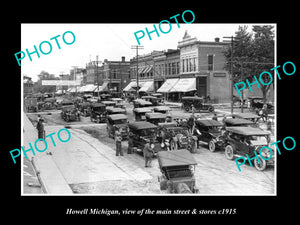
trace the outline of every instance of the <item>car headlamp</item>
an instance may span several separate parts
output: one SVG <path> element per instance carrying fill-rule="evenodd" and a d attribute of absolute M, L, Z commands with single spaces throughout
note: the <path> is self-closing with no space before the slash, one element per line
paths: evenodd
<path fill-rule="evenodd" d="M 156 146 L 152 143 L 151 142 L 150 146 L 152 149 Z"/>
<path fill-rule="evenodd" d="M 162 142 L 161 145 L 162 148 L 166 145 Z"/>
<path fill-rule="evenodd" d="M 270 150 L 269 150 L 265 148 L 261 151 L 261 155 L 263 158 L 267 158 L 266 159 L 271 157 L 271 153 Z"/>

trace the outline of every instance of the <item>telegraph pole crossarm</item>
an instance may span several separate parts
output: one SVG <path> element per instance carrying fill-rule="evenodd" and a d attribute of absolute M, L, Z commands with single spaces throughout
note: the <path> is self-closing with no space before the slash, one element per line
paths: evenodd
<path fill-rule="evenodd" d="M 136 78 L 137 85 L 136 94 L 138 98 L 139 95 L 139 91 L 138 93 L 139 89 L 139 81 L 138 66 L 138 51 L 139 49 L 143 49 L 145 47 L 143 46 L 137 45 L 133 45 L 132 44 L 131 49 L 136 49 L 136 55 L 137 63 Z"/>

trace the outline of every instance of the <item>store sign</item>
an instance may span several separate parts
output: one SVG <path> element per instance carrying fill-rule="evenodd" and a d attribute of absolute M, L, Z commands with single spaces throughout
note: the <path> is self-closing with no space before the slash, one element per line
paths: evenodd
<path fill-rule="evenodd" d="M 72 80 L 42 80 L 42 85 L 45 86 L 73 86 L 80 85 L 81 81 L 79 80 L 74 80 L 76 81 Z"/>

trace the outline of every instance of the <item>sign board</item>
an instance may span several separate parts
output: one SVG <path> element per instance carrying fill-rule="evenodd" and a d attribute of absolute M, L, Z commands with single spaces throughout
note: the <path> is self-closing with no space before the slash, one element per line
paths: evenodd
<path fill-rule="evenodd" d="M 79 80 L 73 81 L 75 80 L 42 80 L 42 85 L 45 86 L 73 86 L 80 85 L 81 81 Z"/>

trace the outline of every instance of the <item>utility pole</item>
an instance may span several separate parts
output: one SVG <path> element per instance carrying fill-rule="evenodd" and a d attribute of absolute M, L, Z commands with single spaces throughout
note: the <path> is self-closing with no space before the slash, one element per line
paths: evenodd
<path fill-rule="evenodd" d="M 98 98 L 99 96 L 99 80 L 98 67 L 98 54 L 96 57 L 96 72 L 97 80 L 97 84 Z"/>
<path fill-rule="evenodd" d="M 138 66 L 138 51 L 139 49 L 143 49 L 145 47 L 143 46 L 138 45 L 134 45 L 130 47 L 132 48 L 130 49 L 136 49 L 137 66 L 136 77 L 137 87 L 136 92 L 137 98 L 139 95 L 139 91 L 138 93 L 139 89 L 139 81 Z"/>
<path fill-rule="evenodd" d="M 231 61 L 230 65 L 231 81 L 231 114 L 233 114 L 233 46 L 234 36 L 229 36 L 231 37 L 222 37 L 225 38 L 231 39 Z"/>
<path fill-rule="evenodd" d="M 72 67 L 74 70 L 74 80 L 76 83 L 77 78 L 76 80 L 76 71 L 78 67 L 79 66 L 72 66 Z M 75 83 L 74 87 L 75 85 L 75 93 L 77 96 L 77 86 Z"/>

